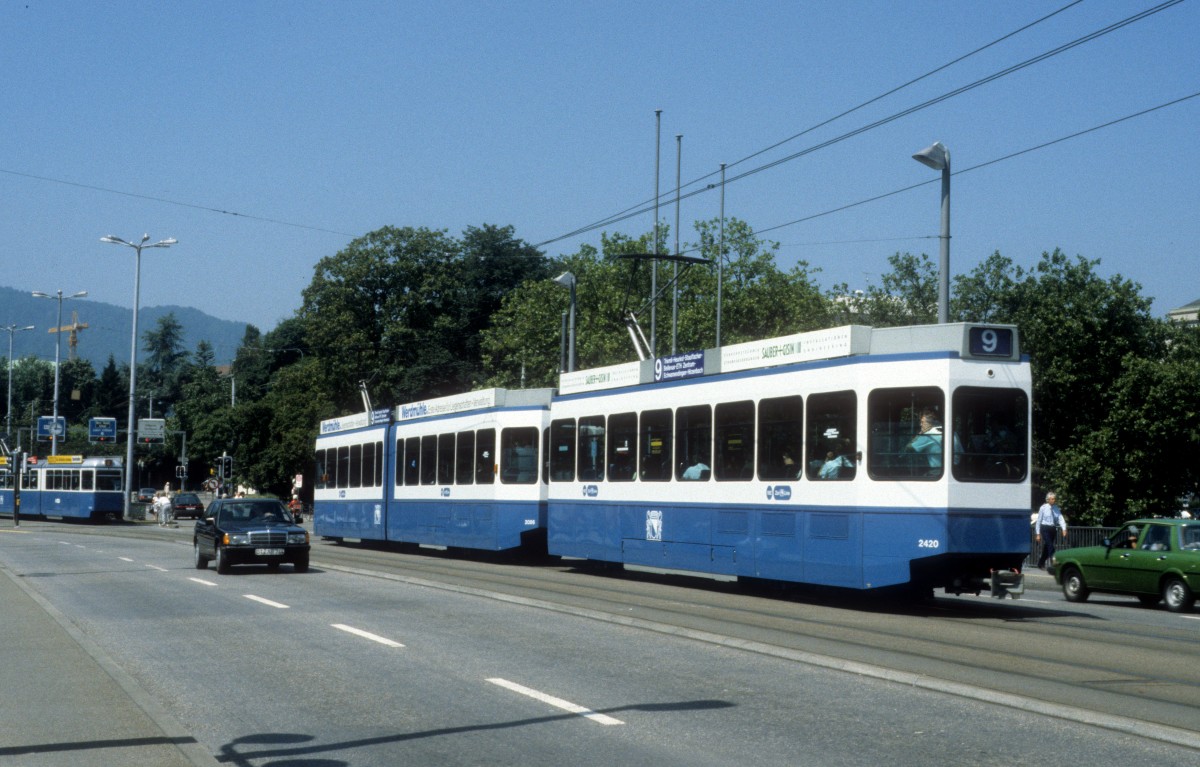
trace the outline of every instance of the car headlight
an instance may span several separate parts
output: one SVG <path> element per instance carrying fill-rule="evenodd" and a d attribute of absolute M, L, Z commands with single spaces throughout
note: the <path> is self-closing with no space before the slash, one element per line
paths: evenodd
<path fill-rule="evenodd" d="M 223 538 L 223 543 L 226 545 L 249 545 L 249 535 L 245 533 L 234 534 L 226 533 Z"/>
<path fill-rule="evenodd" d="M 302 532 L 290 533 L 289 532 L 287 541 L 289 545 L 302 545 L 308 543 L 309 535 L 307 531 Z"/>

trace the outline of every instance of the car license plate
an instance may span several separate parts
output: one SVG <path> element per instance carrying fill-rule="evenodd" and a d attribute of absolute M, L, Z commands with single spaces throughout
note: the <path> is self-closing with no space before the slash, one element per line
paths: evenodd
<path fill-rule="evenodd" d="M 284 556 L 285 550 L 281 548 L 259 548 L 255 549 L 255 556 Z"/>

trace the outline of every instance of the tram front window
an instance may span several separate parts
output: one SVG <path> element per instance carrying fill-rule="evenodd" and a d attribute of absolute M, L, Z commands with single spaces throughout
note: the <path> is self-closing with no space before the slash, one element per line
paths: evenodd
<path fill-rule="evenodd" d="M 960 387 L 953 393 L 953 430 L 961 445 L 961 456 L 953 463 L 953 474 L 959 481 L 1020 482 L 1026 478 L 1028 467 L 1028 399 L 1023 391 L 1015 389 L 997 389 L 977 387 Z"/>

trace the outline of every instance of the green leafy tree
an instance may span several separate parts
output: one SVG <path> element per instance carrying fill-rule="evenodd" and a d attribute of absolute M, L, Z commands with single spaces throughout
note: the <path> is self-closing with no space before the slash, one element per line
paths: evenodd
<path fill-rule="evenodd" d="M 1138 441 L 1137 433 L 1124 427 L 1148 416 L 1130 408 L 1139 392 L 1151 382 L 1145 377 L 1165 360 L 1168 350 L 1166 326 L 1149 315 L 1150 301 L 1140 295 L 1140 287 L 1118 275 L 1105 279 L 1096 273 L 1097 261 L 1070 259 L 1056 248 L 1027 272 L 997 252 L 970 274 L 957 279 L 953 314 L 963 320 L 1014 323 L 1020 328 L 1022 348 L 1031 358 L 1033 383 L 1035 498 L 1053 486 L 1076 521 L 1113 522 L 1177 485 L 1147 471 L 1132 472 L 1126 463 L 1152 461 L 1174 465 L 1165 452 L 1168 441 L 1150 441 L 1142 451 L 1130 452 L 1129 440 Z M 1186 425 L 1170 424 L 1167 429 L 1187 429 Z"/>
<path fill-rule="evenodd" d="M 139 390 L 153 395 L 155 400 L 161 404 L 160 411 L 167 413 L 179 399 L 180 387 L 180 375 L 187 356 L 183 348 L 183 327 L 172 312 L 159 318 L 154 329 L 146 331 L 143 335 L 143 348 L 147 355 L 144 371 L 139 367 Z"/>
<path fill-rule="evenodd" d="M 626 323 L 633 313 L 648 341 L 650 334 L 651 267 L 647 259 L 629 259 L 622 256 L 650 252 L 652 235 L 637 237 L 607 233 L 601 236 L 601 250 L 586 244 L 574 254 L 560 258 L 555 268 L 573 272 L 577 281 L 577 367 L 581 369 L 631 361 L 637 358 Z M 803 262 L 785 275 L 774 264 L 775 244 L 757 240 L 749 226 L 735 219 L 727 219 L 725 284 L 722 293 L 722 344 L 824 327 L 829 308 Z M 556 386 L 561 356 L 561 313 L 568 309 L 569 292 L 548 280 L 528 281 L 508 297 L 483 335 L 482 353 L 491 384 L 505 386 Z M 680 269 L 677 350 L 702 350 L 716 345 L 716 268 L 696 265 Z M 671 336 L 672 264 L 663 260 L 659 265 L 658 354 L 670 353 Z M 715 262 L 719 248 L 718 221 L 697 222 L 698 242 L 687 249 Z"/>
<path fill-rule="evenodd" d="M 865 291 L 852 292 L 845 283 L 835 286 L 829 293 L 830 302 L 836 307 L 834 313 L 838 324 L 863 324 L 875 327 L 890 327 L 934 323 L 937 319 L 937 270 L 930 258 L 924 254 L 897 253 L 887 259 L 892 269 L 881 276 L 880 285 L 870 285 Z"/>

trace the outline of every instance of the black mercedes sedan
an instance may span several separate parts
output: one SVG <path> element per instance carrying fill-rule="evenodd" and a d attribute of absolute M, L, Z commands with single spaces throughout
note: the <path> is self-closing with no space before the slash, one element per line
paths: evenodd
<path fill-rule="evenodd" d="M 293 515 L 281 501 L 267 498 L 230 498 L 216 500 L 208 508 L 203 517 L 196 522 L 193 541 L 195 568 L 207 570 L 208 562 L 215 559 L 217 572 L 225 575 L 234 564 L 266 564 L 273 570 L 284 562 L 292 564 L 298 573 L 308 570 L 310 549 L 309 533 L 294 522 Z"/>

